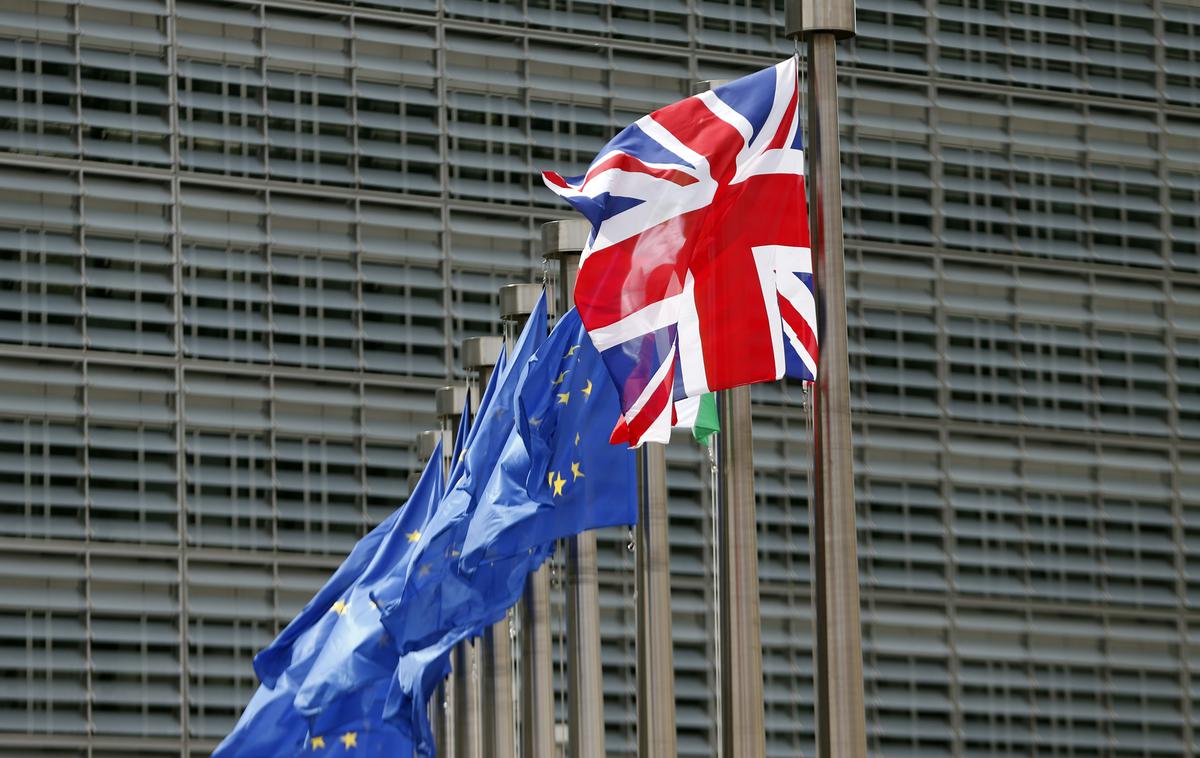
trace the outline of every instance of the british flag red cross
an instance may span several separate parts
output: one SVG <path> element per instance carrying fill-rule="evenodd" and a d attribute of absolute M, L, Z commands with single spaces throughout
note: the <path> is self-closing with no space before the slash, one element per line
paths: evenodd
<path fill-rule="evenodd" d="M 721 389 L 789 376 L 812 381 L 817 370 L 817 328 L 808 233 L 796 58 L 665 107 L 639 119 L 608 142 L 582 176 L 566 178 L 550 171 L 543 174 L 546 185 L 582 213 L 594 227 L 580 262 L 574 301 L 618 388 L 630 442 L 668 441 L 674 401 Z"/>

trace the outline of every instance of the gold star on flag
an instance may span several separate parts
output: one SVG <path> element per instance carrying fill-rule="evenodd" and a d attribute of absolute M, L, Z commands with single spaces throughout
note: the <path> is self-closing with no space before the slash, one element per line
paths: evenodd
<path fill-rule="evenodd" d="M 573 462 L 571 465 L 571 471 L 573 475 L 573 481 L 586 476 L 581 469 L 581 463 L 577 462 Z"/>
<path fill-rule="evenodd" d="M 540 426 L 542 419 L 538 418 L 531 418 L 529 421 L 530 424 L 535 427 Z"/>
<path fill-rule="evenodd" d="M 585 396 L 590 397 L 592 389 L 592 382 L 588 379 L 585 387 L 581 391 Z"/>
<path fill-rule="evenodd" d="M 431 572 L 432 568 L 431 564 L 428 563 L 421 565 L 418 572 L 420 577 L 427 577 Z"/>
<path fill-rule="evenodd" d="M 548 480 L 548 485 L 553 485 L 554 477 L 555 473 L 553 471 L 549 471 L 547 476 Z"/>
<path fill-rule="evenodd" d="M 581 347 L 578 344 L 573 346 L 567 351 L 566 356 L 572 356 Z"/>
<path fill-rule="evenodd" d="M 559 375 L 556 379 L 552 381 L 552 386 L 556 386 L 560 384 L 564 381 L 566 373 L 569 373 L 569 370 L 565 370 L 559 374 Z"/>
<path fill-rule="evenodd" d="M 562 393 L 557 393 L 557 404 L 568 404 L 570 394 L 569 391 Z"/>
<path fill-rule="evenodd" d="M 347 732 L 338 739 L 343 743 L 344 748 L 348 750 L 357 746 L 357 732 Z"/>
<path fill-rule="evenodd" d="M 554 496 L 561 496 L 563 493 L 563 487 L 568 481 L 556 472 L 553 474 L 556 478 L 553 480 Z"/>
<path fill-rule="evenodd" d="M 581 438 L 580 433 L 577 432 L 575 436 L 575 444 L 577 447 L 579 443 Z"/>
<path fill-rule="evenodd" d="M 414 543 L 418 542 L 421 537 L 421 533 L 419 530 L 415 530 L 406 534 L 406 536 L 408 543 Z"/>
<path fill-rule="evenodd" d="M 332 606 L 331 610 L 340 616 L 345 615 L 349 607 L 349 603 L 339 599 Z"/>
<path fill-rule="evenodd" d="M 460 452 L 458 459 L 458 462 L 461 462 L 465 457 L 466 452 L 467 452 L 466 448 L 463 448 Z"/>
<path fill-rule="evenodd" d="M 322 736 L 313 736 L 310 741 L 312 750 L 315 751 L 326 747 L 324 739 Z"/>

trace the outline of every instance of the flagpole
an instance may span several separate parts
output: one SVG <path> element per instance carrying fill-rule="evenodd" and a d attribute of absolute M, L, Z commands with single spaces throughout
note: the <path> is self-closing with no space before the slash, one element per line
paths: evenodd
<path fill-rule="evenodd" d="M 600 624 L 595 532 L 587 531 L 568 539 L 566 571 L 567 599 L 569 755 L 573 758 L 603 758 L 605 754 L 604 735 L 602 673 L 599 630 Z M 547 222 L 541 227 L 544 258 L 558 260 L 560 272 L 559 311 L 564 314 L 571 307 L 580 256 L 590 232 L 590 224 L 580 219 Z"/>
<path fill-rule="evenodd" d="M 442 440 L 444 476 L 448 478 L 453 463 L 451 459 L 460 418 L 467 406 L 469 399 L 469 392 L 467 386 L 444 386 L 435 392 L 435 407 L 440 426 L 439 438 Z M 451 712 L 444 710 L 448 692 L 452 698 L 452 689 L 443 681 L 435 692 L 433 725 L 435 732 L 435 743 L 445 756 L 453 755 L 453 743 L 449 741 Z"/>
<path fill-rule="evenodd" d="M 836 57 L 836 42 L 855 35 L 855 0 L 787 0 L 786 34 L 808 39 L 808 75 L 810 223 L 820 356 L 814 392 L 814 432 L 813 575 L 815 615 L 815 670 L 817 754 L 829 758 L 858 758 L 867 754 L 862 669 L 862 659 L 849 384 Z"/>
<path fill-rule="evenodd" d="M 764 708 L 755 505 L 753 486 L 753 447 L 750 387 L 742 386 L 716 393 L 720 425 L 716 438 L 718 479 L 717 531 L 718 637 L 718 663 L 721 688 L 719 737 L 725 758 L 762 758 L 765 754 Z M 697 81 L 693 86 L 693 95 L 723 85 L 726 80 Z"/>
<path fill-rule="evenodd" d="M 433 393 L 433 401 L 442 424 L 443 443 L 442 448 L 445 464 L 444 470 L 446 481 L 450 482 L 450 471 L 454 466 L 454 449 L 460 418 L 469 401 L 470 391 L 468 386 L 447 386 Z M 462 708 L 463 704 L 460 700 L 448 714 L 443 714 L 443 722 L 435 725 L 442 730 L 444 739 L 446 734 L 454 733 L 457 715 L 462 710 L 468 717 L 470 710 Z M 457 745 L 464 745 L 457 750 L 466 750 L 467 742 L 462 740 L 462 735 L 456 735 L 444 749 L 445 756 L 455 756 Z M 447 692 L 451 700 L 455 699 L 455 687 L 446 685 L 443 693 L 439 691 L 439 697 L 446 697 Z M 461 650 L 455 650 L 455 673 L 460 665 L 457 657 Z M 444 742 L 439 742 L 435 733 L 434 741 L 441 749 Z M 469 668 L 470 661 L 463 663 L 463 668 Z M 469 697 L 472 692 L 468 686 L 466 690 Z"/>
<path fill-rule="evenodd" d="M 446 680 L 439 684 L 435 692 L 431 718 L 436 746 L 443 756 L 454 756 L 454 744 L 451 726 L 453 692 L 452 681 Z M 438 430 L 430 430 L 419 433 L 417 441 L 417 451 L 419 467 L 423 468 L 433 454 L 438 439 L 447 439 L 446 434 L 453 435 L 454 426 L 443 412 L 445 400 L 442 395 L 443 391 L 452 388 L 446 387 L 435 392 L 435 404 L 440 426 Z M 418 471 L 409 474 L 409 492 L 413 491 L 419 481 L 421 475 Z"/>
<path fill-rule="evenodd" d="M 637 724 L 639 758 L 675 758 L 677 750 L 669 560 L 668 515 L 665 444 L 646 442 L 638 454 L 639 522 L 636 531 L 637 641 Z"/>
<path fill-rule="evenodd" d="M 544 564 L 527 577 L 524 593 L 517 607 L 519 656 L 519 691 L 520 755 L 524 758 L 553 755 L 555 723 L 550 615 L 550 587 L 549 564 Z M 502 319 L 513 321 L 518 331 L 536 305 L 543 288 L 536 284 L 512 284 L 500 289 L 500 310 Z"/>
<path fill-rule="evenodd" d="M 516 758 L 516 718 L 513 694 L 513 670 L 512 629 L 508 615 L 494 625 L 485 636 L 482 655 L 484 680 L 483 736 L 489 758 Z M 512 324 L 512 333 L 505 338 L 506 346 L 511 354 L 515 341 L 515 334 L 519 332 L 536 306 L 543 287 L 535 284 L 514 284 L 501 287 L 499 294 L 501 319 Z M 522 681 L 522 692 L 528 685 Z M 544 667 L 549 671 L 549 660 Z M 545 653 L 549 656 L 548 644 Z"/>
<path fill-rule="evenodd" d="M 480 647 L 468 642 L 463 642 L 456 647 L 453 670 L 455 701 L 454 721 L 455 741 L 459 758 L 482 758 L 484 749 L 482 729 L 482 700 Z M 472 337 L 462 341 L 461 357 L 464 370 L 478 372 L 481 391 L 488 384 L 503 346 L 502 337 Z M 484 635 L 489 634 L 489 630 L 485 630 Z"/>

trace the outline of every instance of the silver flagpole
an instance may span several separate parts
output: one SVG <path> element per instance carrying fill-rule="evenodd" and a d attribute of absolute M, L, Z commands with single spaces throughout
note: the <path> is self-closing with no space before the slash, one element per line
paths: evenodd
<path fill-rule="evenodd" d="M 527 578 L 525 590 L 517 607 L 520 651 L 519 658 L 519 688 L 520 754 L 526 758 L 554 754 L 554 715 L 549 596 L 549 565 L 544 565 Z M 514 284 L 501 288 L 500 307 L 502 319 L 514 321 L 518 330 L 537 304 L 543 287 L 536 284 Z"/>
<path fill-rule="evenodd" d="M 666 477 L 665 444 L 646 442 L 638 454 L 639 522 L 636 533 L 637 619 L 637 694 L 638 758 L 675 758 L 677 753 L 670 589 L 667 486 Z"/>
<path fill-rule="evenodd" d="M 855 0 L 788 0 L 785 32 L 792 37 L 803 35 L 808 41 L 809 178 L 811 189 L 810 226 L 820 351 L 817 381 L 814 387 L 814 494 L 813 513 L 815 636 L 815 670 L 817 754 L 829 758 L 858 758 L 866 755 L 866 741 L 854 492 L 852 435 L 850 412 L 836 57 L 836 42 L 855 35 Z"/>
<path fill-rule="evenodd" d="M 450 722 L 453 710 L 450 702 L 452 698 L 452 685 L 448 680 L 438 684 L 431 706 L 431 720 L 434 731 L 435 744 L 442 755 L 451 756 L 455 753 Z M 454 412 L 446 413 L 448 405 L 461 409 L 463 406 L 454 406 L 445 394 L 447 390 L 453 391 L 454 387 L 444 387 L 435 392 L 435 406 L 440 425 L 440 429 L 421 432 L 418 436 L 417 451 L 419 465 L 423 467 L 432 455 L 438 439 L 447 440 L 454 434 L 455 423 L 451 417 Z M 410 474 L 408 483 L 410 493 L 415 488 L 421 474 L 417 471 Z M 446 464 L 444 459 L 443 465 L 445 470 Z"/>
<path fill-rule="evenodd" d="M 520 631 L 520 675 L 521 697 L 520 701 L 521 757 L 553 756 L 555 744 L 555 724 L 550 611 L 550 582 L 548 562 L 528 577 L 522 601 L 518 607 Z"/>
<path fill-rule="evenodd" d="M 512 627 L 507 615 L 484 633 L 481 655 L 483 682 L 483 719 L 482 730 L 485 753 L 490 758 L 514 758 L 516 749 L 513 689 Z M 534 284 L 513 284 L 500 288 L 500 313 L 502 320 L 513 323 L 512 333 L 504 340 L 510 353 L 515 343 L 515 333 L 520 331 L 536 304 L 542 288 Z"/>
<path fill-rule="evenodd" d="M 742 386 L 716 393 L 721 431 L 717 435 L 718 498 L 717 528 L 720 539 L 716 548 L 718 560 L 718 662 L 721 687 L 719 732 L 724 758 L 762 758 L 765 754 L 764 706 L 755 504 L 753 485 L 753 444 L 750 387 Z M 692 92 L 699 93 L 720 86 L 725 80 L 696 82 Z"/>
<path fill-rule="evenodd" d="M 441 438 L 443 442 L 444 473 L 447 478 L 454 463 L 451 458 L 461 415 L 467 407 L 470 395 L 467 386 L 447 386 L 435 391 L 435 407 L 441 426 Z M 435 732 L 435 742 L 442 754 L 448 756 L 453 755 L 454 744 L 450 736 L 452 732 L 452 709 L 446 709 L 442 707 L 453 698 L 453 689 L 448 682 L 442 682 L 435 692 L 433 725 Z"/>
<path fill-rule="evenodd" d="M 603 708 L 603 688 L 599 629 L 600 625 L 595 533 L 588 531 L 568 539 L 566 574 L 567 598 L 569 755 L 573 758 L 602 758 L 605 754 Z M 561 314 L 573 307 L 573 296 L 580 255 L 591 228 L 583 219 L 548 222 L 542 226 L 543 257 L 559 260 L 560 280 L 559 304 Z"/>
<path fill-rule="evenodd" d="M 453 670 L 455 700 L 454 723 L 455 741 L 459 758 L 484 758 L 484 746 L 482 733 L 481 666 L 479 651 L 480 646 L 465 642 L 456 647 Z M 480 390 L 487 386 L 503 345 L 501 337 L 477 337 L 463 340 L 461 354 L 464 369 L 478 372 Z"/>

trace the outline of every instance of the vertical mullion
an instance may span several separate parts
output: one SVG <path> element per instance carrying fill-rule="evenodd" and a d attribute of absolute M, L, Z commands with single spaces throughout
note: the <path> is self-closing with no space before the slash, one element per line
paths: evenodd
<path fill-rule="evenodd" d="M 179 638 L 180 747 L 182 756 L 189 755 L 190 733 L 190 670 L 188 590 L 189 584 L 188 561 L 188 540 L 189 536 L 186 482 L 186 464 L 183 284 L 181 225 L 180 148 L 181 135 L 179 113 L 178 79 L 179 75 L 175 0 L 166 0 L 168 113 L 170 134 L 171 182 L 170 238 L 171 242 L 173 289 L 173 334 L 175 365 L 175 462 L 177 521 L 179 603 L 177 619 Z"/>

